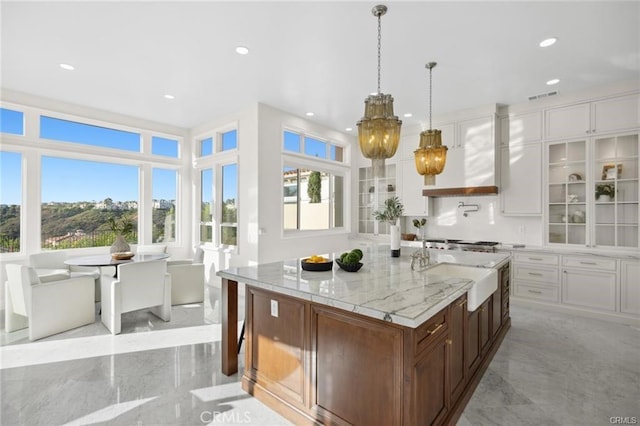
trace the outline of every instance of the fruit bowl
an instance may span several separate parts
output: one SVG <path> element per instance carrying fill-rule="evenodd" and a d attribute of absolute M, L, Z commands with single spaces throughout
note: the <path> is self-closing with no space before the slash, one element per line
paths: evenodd
<path fill-rule="evenodd" d="M 352 264 L 347 264 L 342 262 L 338 259 L 336 259 L 336 263 L 338 264 L 340 268 L 348 272 L 357 272 L 363 265 L 364 264 L 360 262 Z"/>
<path fill-rule="evenodd" d="M 331 270 L 333 266 L 333 260 L 328 260 L 324 262 L 308 262 L 309 258 L 301 259 L 301 265 L 303 270 L 310 271 L 327 271 Z"/>
<path fill-rule="evenodd" d="M 134 257 L 135 254 L 132 252 L 116 252 L 111 255 L 114 260 L 128 260 Z"/>

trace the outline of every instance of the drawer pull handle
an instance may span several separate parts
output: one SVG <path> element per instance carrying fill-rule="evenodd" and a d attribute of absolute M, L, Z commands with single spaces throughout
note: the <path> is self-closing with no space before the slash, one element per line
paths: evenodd
<path fill-rule="evenodd" d="M 543 294 L 542 291 L 532 290 L 528 290 L 529 293 L 539 294 Z"/>
<path fill-rule="evenodd" d="M 536 276 L 543 276 L 543 274 L 541 273 L 528 272 L 529 275 Z"/>
<path fill-rule="evenodd" d="M 543 258 L 531 257 L 530 257 L 527 259 L 534 261 L 543 261 Z"/>
<path fill-rule="evenodd" d="M 467 300 L 466 299 L 457 304 L 457 307 L 461 307 L 466 304 Z"/>
<path fill-rule="evenodd" d="M 432 330 L 428 330 L 427 333 L 428 335 L 432 335 L 433 334 L 438 330 L 444 325 L 444 323 L 440 323 Z"/>
<path fill-rule="evenodd" d="M 597 263 L 595 262 L 590 262 L 580 261 L 580 264 L 589 265 L 597 265 Z"/>
<path fill-rule="evenodd" d="M 447 339 L 446 342 L 448 345 L 452 345 L 452 343 L 453 343 L 451 339 Z"/>

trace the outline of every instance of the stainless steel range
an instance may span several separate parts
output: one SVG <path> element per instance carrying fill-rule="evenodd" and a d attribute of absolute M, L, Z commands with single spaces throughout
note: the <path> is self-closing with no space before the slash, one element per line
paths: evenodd
<path fill-rule="evenodd" d="M 438 238 L 428 238 L 426 241 L 426 248 L 449 250 L 474 251 L 475 252 L 486 252 L 488 253 L 495 252 L 496 246 L 500 244 L 500 242 L 467 240 L 450 239 Z"/>

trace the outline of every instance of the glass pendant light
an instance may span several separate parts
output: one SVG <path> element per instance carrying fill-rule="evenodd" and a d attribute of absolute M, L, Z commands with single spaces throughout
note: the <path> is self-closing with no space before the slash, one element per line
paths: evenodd
<path fill-rule="evenodd" d="M 364 157 L 371 159 L 374 177 L 384 177 L 385 171 L 385 159 L 393 157 L 398 146 L 402 121 L 395 116 L 393 110 L 393 96 L 380 92 L 381 50 L 381 16 L 385 14 L 387 10 L 386 5 L 377 5 L 372 9 L 372 13 L 378 20 L 378 68 L 377 93 L 365 98 L 365 110 L 364 117 L 357 122 L 359 146 Z"/>
<path fill-rule="evenodd" d="M 416 168 L 419 174 L 424 176 L 424 185 L 435 185 L 435 176 L 441 173 L 444 169 L 446 161 L 447 146 L 442 145 L 441 138 L 441 130 L 432 129 L 432 110 L 431 106 L 432 100 L 432 69 L 438 64 L 435 62 L 428 62 L 425 66 L 429 71 L 429 107 L 428 111 L 429 115 L 429 129 L 421 132 L 420 139 L 419 148 L 414 151 L 415 161 Z"/>

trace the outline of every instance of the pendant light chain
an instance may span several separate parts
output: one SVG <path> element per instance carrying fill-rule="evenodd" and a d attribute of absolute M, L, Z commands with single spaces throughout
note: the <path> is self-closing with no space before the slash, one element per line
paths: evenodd
<path fill-rule="evenodd" d="M 429 121 L 429 130 L 432 130 L 432 67 L 430 67 L 429 70 Z"/>
<path fill-rule="evenodd" d="M 378 21 L 378 26 L 377 49 L 377 59 L 378 63 L 377 70 L 378 75 L 377 76 L 377 93 L 380 94 L 381 92 L 380 88 L 381 84 L 381 14 L 377 15 Z"/>

